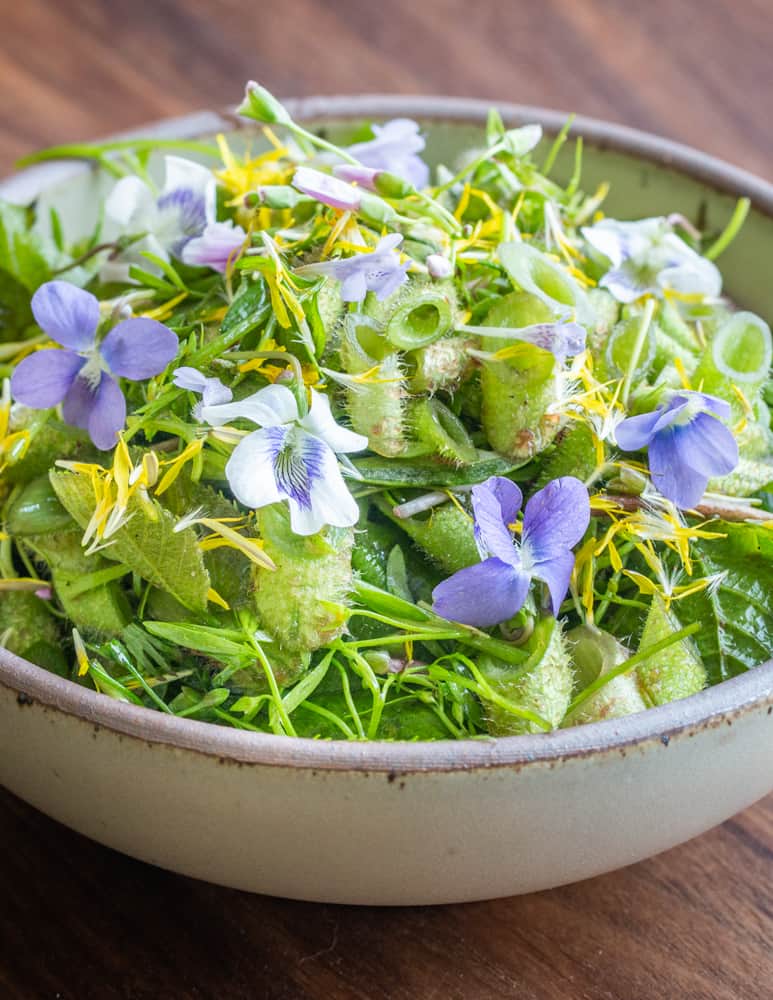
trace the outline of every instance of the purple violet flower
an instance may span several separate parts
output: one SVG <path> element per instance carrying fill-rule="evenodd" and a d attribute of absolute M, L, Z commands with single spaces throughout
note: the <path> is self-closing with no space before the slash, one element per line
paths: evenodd
<path fill-rule="evenodd" d="M 389 121 L 382 125 L 372 125 L 374 139 L 349 146 L 347 151 L 365 167 L 371 168 L 375 171 L 391 173 L 403 178 L 419 189 L 426 187 L 429 181 L 429 168 L 418 155 L 425 147 L 425 139 L 421 136 L 419 125 L 413 120 L 400 118 Z"/>
<path fill-rule="evenodd" d="M 470 327 L 465 329 L 483 334 L 488 338 L 528 343 L 554 354 L 562 362 L 569 356 L 580 354 L 585 348 L 587 335 L 584 326 L 574 322 L 549 323 L 535 324 L 522 328 Z"/>
<path fill-rule="evenodd" d="M 373 291 L 379 301 L 384 300 L 408 279 L 406 273 L 411 262 L 401 263 L 396 248 L 402 241 L 402 235 L 393 233 L 382 238 L 372 252 L 358 253 L 346 258 L 315 263 L 297 268 L 295 273 L 303 277 L 319 275 L 334 278 L 342 283 L 341 294 L 345 302 L 362 302 L 368 291 Z"/>
<path fill-rule="evenodd" d="M 292 181 L 293 186 L 308 196 L 328 206 L 341 210 L 359 211 L 362 200 L 362 190 L 344 181 L 325 173 L 306 167 L 298 167 L 295 172 Z"/>
<path fill-rule="evenodd" d="M 492 477 L 472 490 L 475 538 L 483 561 L 459 571 L 436 587 L 433 592 L 433 611 L 446 618 L 480 628 L 486 628 L 508 620 L 524 606 L 532 579 L 542 580 L 548 586 L 553 614 L 557 615 L 566 593 L 574 564 L 573 546 L 581 539 L 589 524 L 590 508 L 587 489 L 577 478 L 569 476 L 555 479 L 531 497 L 525 508 L 520 543 L 514 543 L 511 527 L 522 504 L 522 494 L 517 485 L 502 477 Z"/>
<path fill-rule="evenodd" d="M 683 390 L 674 394 L 669 401 L 651 412 L 627 418 L 618 425 L 615 434 L 618 446 L 625 451 L 636 451 L 647 448 L 650 473 L 654 485 L 660 493 L 680 508 L 693 508 L 701 499 L 710 478 L 731 473 L 739 461 L 738 445 L 733 433 L 722 421 L 730 418 L 731 408 L 725 400 L 699 392 Z"/>
<path fill-rule="evenodd" d="M 372 192 L 376 192 L 376 179 L 381 171 L 374 168 L 358 165 L 345 163 L 336 165 L 332 168 L 335 177 L 349 184 L 355 184 L 362 188 Z"/>
<path fill-rule="evenodd" d="M 178 337 L 163 324 L 149 318 L 132 318 L 124 320 L 111 329 L 101 342 L 97 343 L 96 335 L 100 320 L 99 301 L 91 294 L 65 281 L 51 281 L 42 285 L 34 294 L 31 304 L 35 320 L 45 333 L 64 348 L 40 350 L 24 358 L 16 368 L 11 379 L 12 394 L 18 402 L 35 409 L 46 409 L 62 402 L 64 420 L 69 424 L 86 429 L 97 449 L 107 450 L 115 446 L 117 433 L 125 426 L 126 401 L 114 375 L 134 381 L 144 380 L 162 371 L 177 354 Z"/>
<path fill-rule="evenodd" d="M 209 223 L 200 235 L 189 240 L 182 250 L 181 258 L 186 265 L 210 268 L 224 274 L 229 264 L 233 264 L 245 242 L 246 234 L 244 230 L 230 221 Z"/>

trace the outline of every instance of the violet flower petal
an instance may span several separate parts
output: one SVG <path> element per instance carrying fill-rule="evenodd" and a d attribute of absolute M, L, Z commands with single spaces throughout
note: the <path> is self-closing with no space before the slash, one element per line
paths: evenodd
<path fill-rule="evenodd" d="M 460 570 L 434 588 L 433 593 L 433 609 L 435 613 L 447 619 L 480 628 L 493 626 L 509 619 L 522 607 L 528 592 L 530 580 L 528 574 L 493 556 L 482 562 Z"/>
<path fill-rule="evenodd" d="M 372 125 L 374 139 L 354 144 L 347 151 L 365 166 L 398 175 L 419 189 L 425 187 L 429 181 L 429 168 L 417 154 L 425 148 L 425 141 L 416 122 L 410 119 L 399 118 L 387 122 L 383 125 Z"/>
<path fill-rule="evenodd" d="M 62 410 L 64 421 L 71 426 L 87 429 L 91 411 L 94 404 L 95 388 L 88 380 L 82 377 L 75 377 L 67 393 L 62 402 Z"/>
<path fill-rule="evenodd" d="M 32 297 L 31 306 L 35 321 L 47 335 L 63 346 L 78 351 L 87 349 L 93 344 L 100 317 L 99 303 L 95 296 L 67 282 L 56 280 L 41 285 Z"/>
<path fill-rule="evenodd" d="M 163 324 L 150 318 L 138 317 L 122 321 L 109 332 L 100 345 L 99 351 L 113 374 L 137 381 L 149 378 L 162 372 L 176 355 L 179 346 L 176 334 Z"/>
<path fill-rule="evenodd" d="M 532 562 L 538 564 L 555 557 L 556 553 L 572 548 L 584 535 L 590 520 L 590 508 L 587 488 L 580 480 L 572 476 L 564 476 L 550 482 L 530 498 L 525 507 L 522 536 L 522 552 L 525 565 L 527 551 Z"/>
<path fill-rule="evenodd" d="M 699 502 L 706 488 L 709 477 L 698 472 L 684 463 L 684 455 L 680 440 L 685 428 L 675 428 L 658 434 L 651 443 L 648 451 L 650 472 L 653 483 L 660 493 L 680 508 L 692 508 Z"/>
<path fill-rule="evenodd" d="M 474 487 L 472 491 L 472 502 L 475 524 L 474 528 L 475 540 L 482 558 L 494 556 L 513 566 L 520 566 L 519 554 L 513 543 L 513 538 L 508 525 L 514 522 L 522 502 L 522 494 L 517 485 L 502 477 L 492 477 L 484 483 Z"/>
<path fill-rule="evenodd" d="M 99 385 L 93 399 L 87 425 L 88 433 L 96 447 L 102 450 L 110 450 L 116 443 L 117 435 L 124 427 L 126 416 L 126 402 L 119 386 L 109 374 L 103 372 Z"/>
<path fill-rule="evenodd" d="M 356 184 L 365 189 L 371 191 L 375 191 L 375 179 L 380 171 L 370 167 L 351 164 L 335 164 L 333 171 L 335 177 L 350 184 Z"/>
<path fill-rule="evenodd" d="M 648 446 L 655 433 L 655 427 L 662 413 L 661 408 L 651 412 L 627 418 L 620 422 L 615 431 L 615 438 L 618 446 L 625 451 L 638 451 Z"/>
<path fill-rule="evenodd" d="M 18 364 L 11 377 L 11 389 L 14 399 L 27 406 L 39 409 L 55 406 L 64 399 L 77 375 L 86 361 L 71 350 L 45 349 L 29 355 Z"/>
<path fill-rule="evenodd" d="M 295 172 L 292 181 L 293 186 L 308 196 L 324 204 L 337 209 L 357 211 L 360 207 L 362 196 L 361 190 L 334 177 L 308 167 L 298 167 Z"/>
<path fill-rule="evenodd" d="M 569 550 L 554 553 L 549 560 L 535 563 L 532 569 L 533 576 L 543 581 L 547 585 L 550 596 L 551 609 L 554 616 L 558 615 L 562 603 L 568 590 L 571 576 L 575 561 L 574 553 Z"/>
<path fill-rule="evenodd" d="M 699 413 L 690 423 L 676 430 L 676 439 L 682 462 L 698 473 L 710 477 L 729 474 L 738 465 L 739 455 L 738 444 L 731 430 L 721 423 L 717 418 L 706 413 Z"/>
<path fill-rule="evenodd" d="M 245 230 L 229 221 L 225 222 L 217 222 L 208 224 L 201 235 L 189 240 L 182 250 L 181 258 L 184 263 L 190 266 L 207 267 L 222 273 L 235 261 L 246 240 Z"/>

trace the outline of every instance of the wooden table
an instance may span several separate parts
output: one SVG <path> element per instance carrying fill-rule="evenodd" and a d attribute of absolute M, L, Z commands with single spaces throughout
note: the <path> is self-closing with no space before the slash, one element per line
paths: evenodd
<path fill-rule="evenodd" d="M 538 895 L 463 906 L 390 910 L 314 905 L 250 896 L 167 874 L 98 847 L 0 792 L 0 996 L 7 998 L 282 998 L 550 998 L 576 1000 L 658 998 L 768 1000 L 773 994 L 773 797 L 700 839 L 628 870 Z M 768 0 L 617 0 L 523 0 L 519 3 L 482 0 L 285 0 L 277 4 L 226 0 L 0 0 L 0 171 L 33 147 L 104 134 L 206 106 L 219 107 L 239 100 L 244 79 L 256 76 L 279 94 L 379 91 L 461 94 L 554 106 L 619 121 L 681 139 L 767 175 L 773 156 L 771 116 L 773 17 Z"/>

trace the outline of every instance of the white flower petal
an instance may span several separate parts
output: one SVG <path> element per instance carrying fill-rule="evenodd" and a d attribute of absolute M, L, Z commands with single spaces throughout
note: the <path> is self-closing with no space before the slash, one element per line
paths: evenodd
<path fill-rule="evenodd" d="M 240 418 L 246 419 L 262 427 L 272 427 L 297 421 L 299 415 L 297 402 L 291 390 L 284 386 L 272 384 L 243 399 L 220 405 L 206 405 L 201 408 L 200 420 L 216 427 Z"/>
<path fill-rule="evenodd" d="M 112 189 L 105 202 L 105 211 L 108 216 L 122 226 L 136 232 L 153 229 L 153 225 L 156 218 L 156 200 L 148 185 L 135 176 L 128 176 L 120 179 Z"/>
<path fill-rule="evenodd" d="M 310 490 L 311 508 L 305 507 L 291 497 L 289 501 L 292 529 L 296 534 L 307 535 L 315 533 L 326 524 L 341 527 L 353 526 L 359 518 L 359 508 L 346 485 L 333 452 L 324 444 L 315 439 L 321 446 L 316 452 L 316 464 Z"/>
<path fill-rule="evenodd" d="M 329 398 L 325 395 L 317 392 L 312 389 L 311 394 L 312 401 L 309 413 L 299 422 L 301 427 L 324 441 L 337 453 L 354 452 L 364 450 L 368 444 L 368 438 L 337 424 L 331 412 Z"/>
<path fill-rule="evenodd" d="M 237 446 L 226 464 L 225 474 L 234 496 L 245 506 L 256 509 L 281 500 L 283 496 L 277 484 L 274 472 L 274 460 L 276 453 L 276 442 L 271 434 L 263 430 L 258 430 L 245 437 Z"/>
<path fill-rule="evenodd" d="M 216 194 L 216 181 L 211 171 L 199 163 L 176 156 L 165 156 L 165 179 L 163 194 L 182 188 L 189 189 L 196 193 L 204 196 L 207 221 L 211 222 L 215 221 Z"/>

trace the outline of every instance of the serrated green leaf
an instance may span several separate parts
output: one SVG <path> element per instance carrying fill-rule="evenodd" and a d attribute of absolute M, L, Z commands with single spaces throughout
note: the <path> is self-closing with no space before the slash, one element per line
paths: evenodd
<path fill-rule="evenodd" d="M 749 524 L 733 524 L 720 522 L 712 525 L 712 530 L 722 531 L 727 537 L 694 543 L 693 549 L 698 565 L 695 575 L 725 574 L 717 586 L 679 601 L 678 609 L 680 620 L 685 623 L 696 621 L 701 622 L 701 629 L 693 638 L 709 674 L 709 683 L 713 684 L 761 664 L 773 655 L 773 531 Z"/>
<path fill-rule="evenodd" d="M 174 531 L 175 517 L 155 502 L 150 501 L 150 509 L 157 516 L 153 520 L 146 506 L 134 497 L 129 500 L 127 511 L 129 518 L 113 535 L 109 546 L 102 551 L 104 557 L 127 565 L 149 583 L 166 591 L 184 606 L 195 611 L 205 611 L 210 582 L 195 532 L 189 528 L 178 532 Z M 84 530 L 94 511 L 95 501 L 91 484 L 87 478 L 66 472 L 51 472 L 51 481 L 61 503 Z"/>
<path fill-rule="evenodd" d="M 221 333 L 225 335 L 239 331 L 242 336 L 265 322 L 271 312 L 271 303 L 267 283 L 261 277 L 254 281 L 244 278 L 236 295 L 221 324 Z"/>

